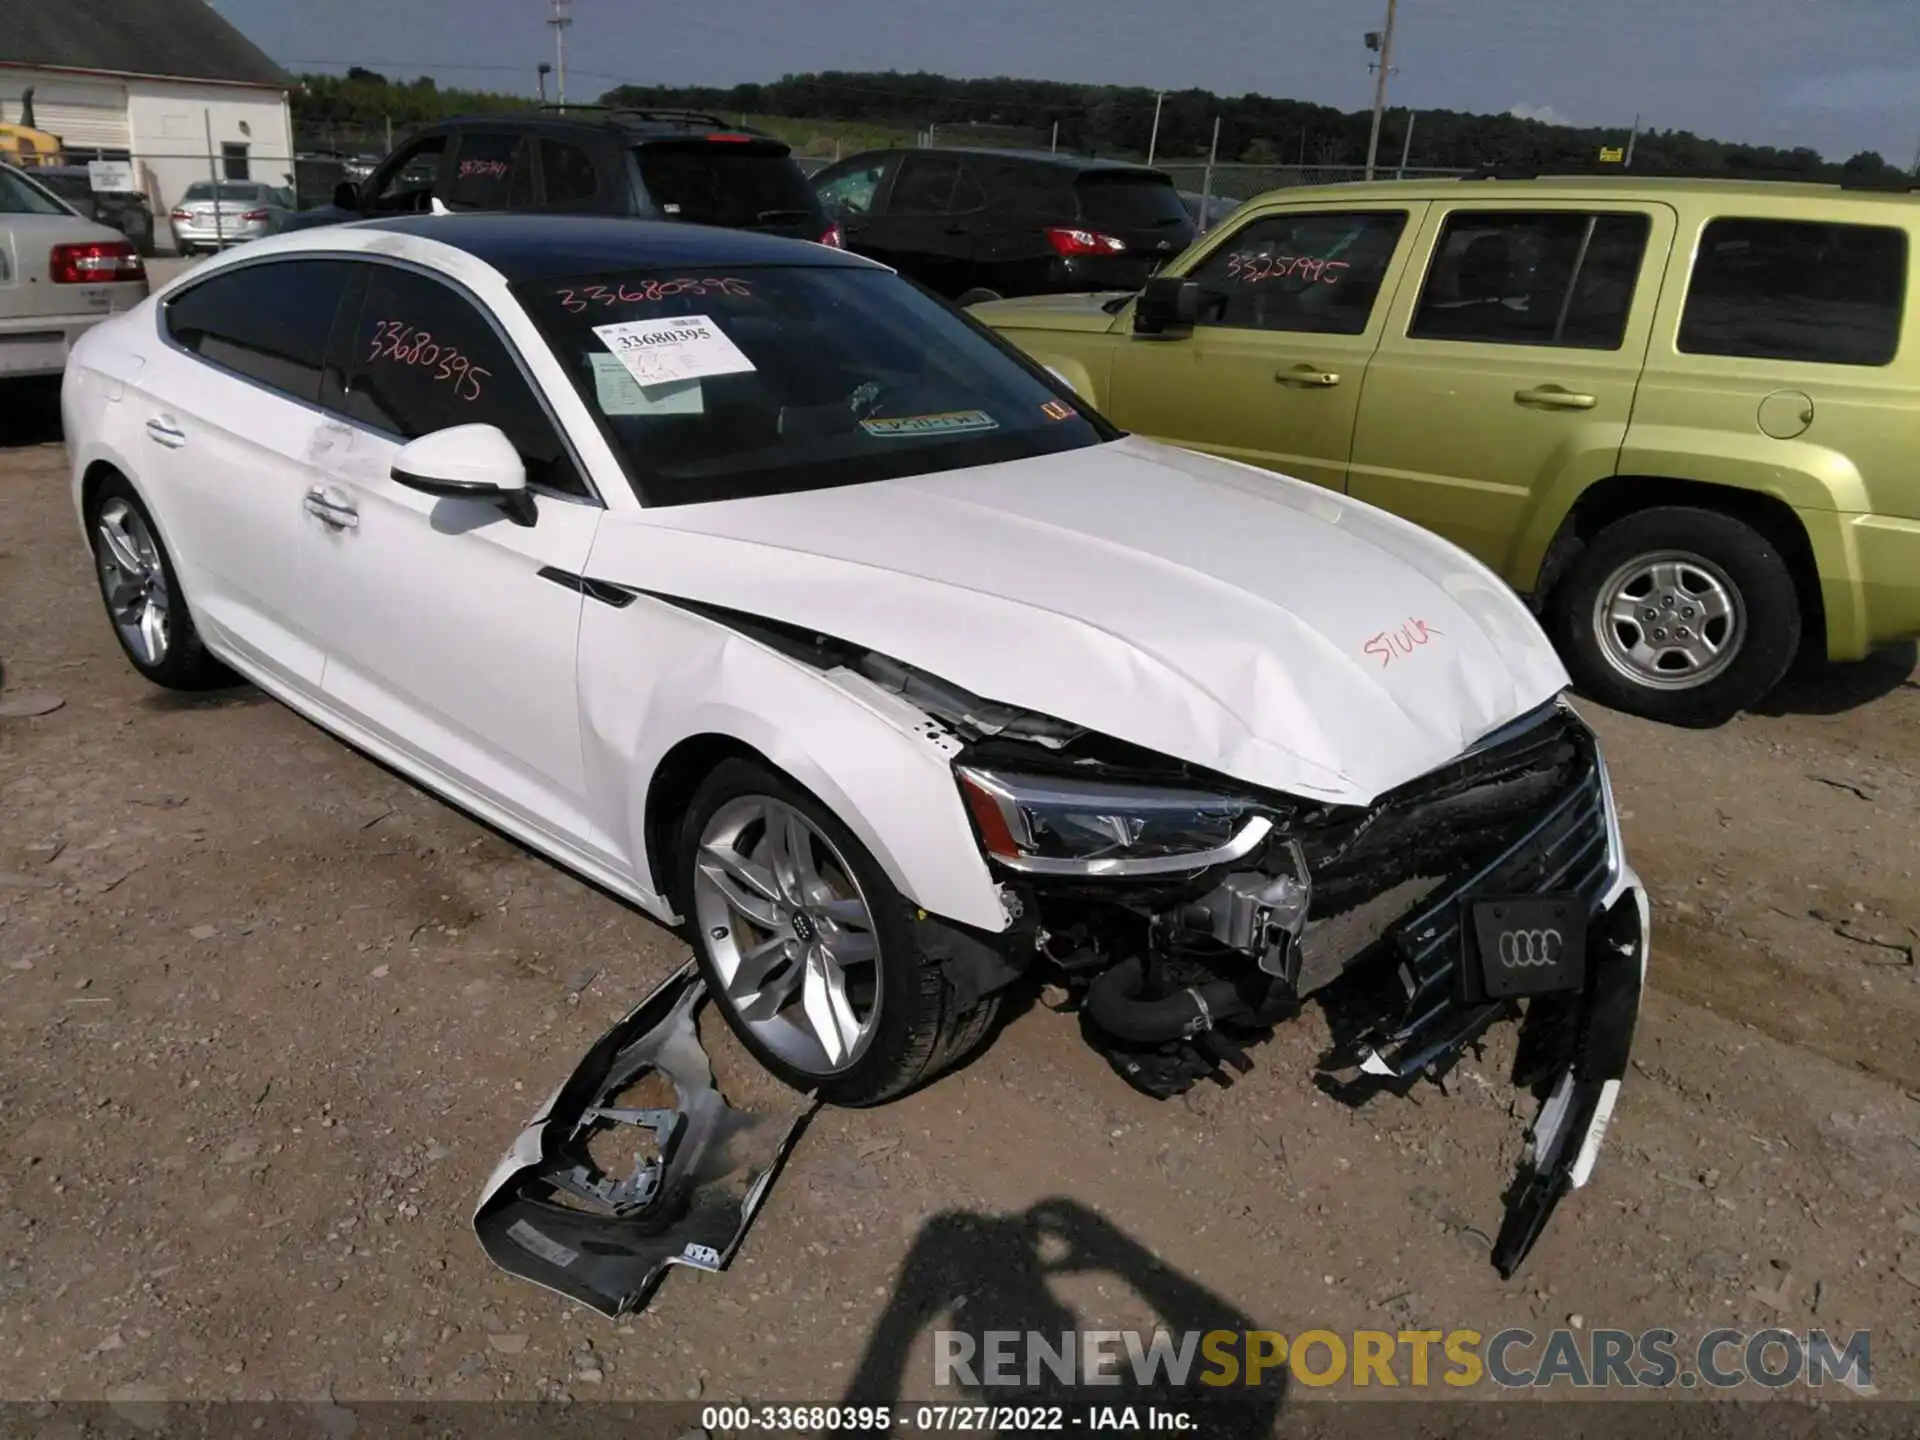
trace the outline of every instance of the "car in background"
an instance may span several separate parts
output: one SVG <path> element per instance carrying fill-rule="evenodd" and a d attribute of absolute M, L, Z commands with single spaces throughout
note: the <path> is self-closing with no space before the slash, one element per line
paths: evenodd
<path fill-rule="evenodd" d="M 63 200 L 15 167 L 0 163 L 0 380 L 62 374 L 73 345 L 91 327 L 138 304 L 149 293 L 144 265 L 133 243 L 120 233 L 81 216 Z"/>
<path fill-rule="evenodd" d="M 815 175 L 813 183 L 825 210 L 839 223 L 849 249 L 891 266 L 949 299 L 968 304 L 1004 297 L 1091 291 L 1137 290 L 1161 265 L 1189 246 L 1198 232 L 1169 175 L 1140 165 L 1047 152 L 919 148 L 866 151 L 842 160 Z"/>
<path fill-rule="evenodd" d="M 1768 694 L 1810 640 L 1809 656 L 1845 661 L 1920 634 L 1920 343 L 1913 297 L 1920 294 L 1920 210 L 1908 193 L 1761 181 L 1546 177 L 1374 183 L 1276 191 L 1249 204 L 1136 296 L 983 307 L 978 316 L 1070 380 L 1085 398 L 1128 429 L 1305 479 L 1400 514 L 1468 549 L 1532 600 L 1585 692 L 1617 709 L 1689 726 L 1717 724 Z"/>
<path fill-rule="evenodd" d="M 1647 895 L 1628 865 L 1599 740 L 1561 695 L 1566 672 L 1518 598 L 1458 548 L 1369 506 L 1118 432 L 1044 369 L 898 273 L 822 245 L 707 227 L 593 217 L 406 216 L 268 239 L 189 270 L 146 306 L 83 340 L 61 392 L 73 495 L 111 629 L 138 673 L 171 689 L 217 684 L 227 665 L 346 741 L 674 927 L 692 945 L 707 993 L 749 1053 L 795 1090 L 841 1106 L 878 1104 L 933 1078 L 990 1042 L 1001 1001 L 1028 971 L 1067 987 L 1086 1039 L 1135 1088 L 1164 1100 L 1216 1078 L 1319 989 L 1341 984 L 1339 1067 L 1365 1087 L 1445 1074 L 1493 1026 L 1528 1014 L 1510 1113 L 1535 1112 L 1491 1257 L 1511 1275 L 1562 1198 L 1587 1181 L 1625 1075 L 1648 956 Z M 1060 1071 L 1033 1087 L 1051 1104 Z"/>
<path fill-rule="evenodd" d="M 170 225 L 176 251 L 183 256 L 257 239 L 276 233 L 295 211 L 292 191 L 259 181 L 219 181 L 202 181 L 191 184 L 170 211 Z"/>
<path fill-rule="evenodd" d="M 1220 195 L 1206 195 L 1201 191 L 1179 191 L 1181 199 L 1194 219 L 1200 232 L 1205 233 L 1224 221 L 1236 211 L 1242 202 L 1234 198 Z"/>
<path fill-rule="evenodd" d="M 521 211 L 628 216 L 713 225 L 840 245 L 840 231 L 825 215 L 787 143 L 762 132 L 731 125 L 720 117 L 700 111 L 569 106 L 564 114 L 548 111 L 451 119 L 417 130 L 363 182 L 342 181 L 329 206 L 299 214 L 286 228 L 292 230 L 386 216 L 432 212 Z"/>
<path fill-rule="evenodd" d="M 32 177 L 58 195 L 81 216 L 116 229 L 126 236 L 143 256 L 154 254 L 154 218 L 146 196 L 138 192 L 95 190 L 91 173 L 85 165 L 36 166 Z"/>

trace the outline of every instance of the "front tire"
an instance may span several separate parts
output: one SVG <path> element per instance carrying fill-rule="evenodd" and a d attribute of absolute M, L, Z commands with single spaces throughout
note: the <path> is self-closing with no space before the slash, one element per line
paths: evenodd
<path fill-rule="evenodd" d="M 207 651 L 195 628 L 174 565 L 142 500 L 125 477 L 115 474 L 101 482 L 87 504 L 87 527 L 103 602 L 121 648 L 136 670 L 152 683 L 174 690 L 199 690 L 233 681 L 233 676 Z"/>
<path fill-rule="evenodd" d="M 1772 542 L 1750 525 L 1718 512 L 1676 505 L 1640 511 L 1607 526 L 1578 558 L 1552 604 L 1554 630 L 1579 690 L 1610 707 L 1659 721 L 1690 726 L 1716 726 L 1762 698 L 1782 680 L 1800 647 L 1803 623 L 1799 596 L 1789 567 Z"/>
<path fill-rule="evenodd" d="M 850 830 L 811 794 L 763 763 L 735 758 L 719 765 L 697 791 L 682 822 L 676 854 L 676 896 L 701 970 L 727 1024 L 755 1058 L 785 1083 L 837 1105 L 859 1107 L 890 1100 L 963 1059 L 984 1035 L 997 1007 L 997 995 L 960 1007 L 938 962 L 918 951 L 908 904 Z"/>

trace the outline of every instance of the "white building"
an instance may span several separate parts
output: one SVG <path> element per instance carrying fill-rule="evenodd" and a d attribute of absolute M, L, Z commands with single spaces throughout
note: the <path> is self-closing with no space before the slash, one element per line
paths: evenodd
<path fill-rule="evenodd" d="M 129 159 L 156 215 L 156 237 L 167 236 L 166 213 L 190 184 L 215 178 L 250 179 L 292 188 L 294 152 L 287 75 L 204 0 L 0 0 L 0 120 L 19 122 L 29 90 L 35 127 L 60 137 L 67 160 Z"/>

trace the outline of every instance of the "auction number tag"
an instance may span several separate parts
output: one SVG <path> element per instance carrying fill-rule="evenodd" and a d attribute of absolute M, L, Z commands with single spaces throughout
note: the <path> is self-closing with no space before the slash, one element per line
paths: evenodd
<path fill-rule="evenodd" d="M 702 314 L 671 318 L 635 321 L 594 327 L 594 332 L 641 386 L 656 386 L 704 377 L 753 371 L 756 367 L 711 318 Z"/>

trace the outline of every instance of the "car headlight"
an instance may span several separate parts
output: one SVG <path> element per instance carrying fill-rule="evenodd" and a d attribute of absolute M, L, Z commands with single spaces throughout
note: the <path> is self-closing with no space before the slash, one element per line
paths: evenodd
<path fill-rule="evenodd" d="M 1273 820 L 1244 799 L 1189 790 L 1098 783 L 1066 777 L 1032 776 L 964 766 L 955 768 L 958 781 L 988 855 L 1006 868 L 1026 873 L 1089 877 L 1123 877 L 1191 873 L 1244 857 L 1259 847 L 1273 830 Z"/>

